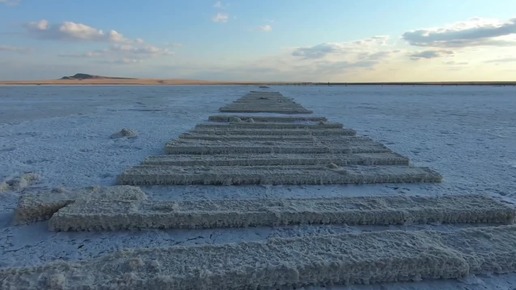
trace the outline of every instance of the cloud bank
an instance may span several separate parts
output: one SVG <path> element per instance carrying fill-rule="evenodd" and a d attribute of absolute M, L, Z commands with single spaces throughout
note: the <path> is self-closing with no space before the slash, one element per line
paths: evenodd
<path fill-rule="evenodd" d="M 59 54 L 64 57 L 87 58 L 98 58 L 100 62 L 104 62 L 125 64 L 138 63 L 145 59 L 157 56 L 173 54 L 168 49 L 155 46 L 146 43 L 140 39 L 130 39 L 115 30 L 104 31 L 85 24 L 68 21 L 58 24 L 52 24 L 44 19 L 42 20 L 28 23 L 24 26 L 32 36 L 43 39 L 59 41 L 75 41 L 105 43 L 109 44 L 109 48 L 100 49 L 79 54 Z"/>
<path fill-rule="evenodd" d="M 71 40 L 94 41 L 123 42 L 130 41 L 121 34 L 115 30 L 111 30 L 107 32 L 81 23 L 67 21 L 57 25 L 50 24 L 46 19 L 34 22 L 30 22 L 25 26 L 29 32 L 35 36 L 46 39 L 61 40 Z"/>
<path fill-rule="evenodd" d="M 227 23 L 229 19 L 229 15 L 225 13 L 220 13 L 219 11 L 212 19 L 212 21 L 216 23 Z"/>
<path fill-rule="evenodd" d="M 424 51 L 417 52 L 409 55 L 412 60 L 429 59 L 438 58 L 444 56 L 450 56 L 454 54 L 454 52 L 449 50 L 426 50 Z"/>
<path fill-rule="evenodd" d="M 378 48 L 385 45 L 388 40 L 388 36 L 373 36 L 373 37 L 361 40 L 350 42 L 343 42 L 323 43 L 310 47 L 302 47 L 295 49 L 292 53 L 293 56 L 300 57 L 304 59 L 318 59 L 323 58 L 327 56 L 333 55 L 356 54 L 362 52 L 373 50 L 378 50 Z"/>
<path fill-rule="evenodd" d="M 174 54 L 167 49 L 161 48 L 143 43 L 133 44 L 125 43 L 127 44 L 120 44 L 116 43 L 109 46 L 108 48 L 91 51 L 79 54 L 61 54 L 58 56 L 64 57 L 81 58 L 96 59 L 102 63 L 129 64 L 139 63 L 146 59 L 160 56 L 170 55 Z"/>
<path fill-rule="evenodd" d="M 438 28 L 421 29 L 407 32 L 402 35 L 403 39 L 407 41 L 410 45 L 426 47 L 460 47 L 488 45 L 516 45 L 516 18 L 503 22 L 495 20 L 488 20 L 476 18 L 465 22 L 459 22 L 446 27 Z"/>
<path fill-rule="evenodd" d="M 268 32 L 272 31 L 272 26 L 268 24 L 265 25 L 261 26 L 258 27 L 258 29 L 263 32 Z"/>

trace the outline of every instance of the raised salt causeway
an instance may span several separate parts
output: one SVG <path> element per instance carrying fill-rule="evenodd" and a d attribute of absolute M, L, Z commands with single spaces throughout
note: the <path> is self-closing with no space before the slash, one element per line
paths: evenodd
<path fill-rule="evenodd" d="M 312 111 L 306 109 L 289 98 L 286 98 L 278 92 L 255 92 L 253 91 L 230 104 L 219 109 L 222 112 L 251 113 L 270 113 L 293 114 L 305 114 L 312 113 Z"/>
<path fill-rule="evenodd" d="M 50 192 L 23 195 L 15 215 L 16 223 L 20 224 L 50 218 L 48 229 L 58 231 L 72 231 L 227 228 L 265 226 L 339 224 L 381 226 L 383 230 L 327 235 L 309 235 L 292 238 L 272 238 L 265 241 L 193 246 L 161 246 L 119 251 L 96 258 L 80 261 L 57 261 L 34 267 L 0 269 L 0 289 L 293 289 L 309 286 L 336 284 L 365 284 L 436 279 L 458 279 L 474 274 L 484 275 L 488 274 L 516 272 L 516 228 L 513 224 L 516 214 L 514 206 L 494 197 L 471 194 L 467 195 L 421 196 L 411 195 L 294 199 L 216 200 L 163 202 L 150 200 L 140 188 L 129 186 L 115 186 L 67 193 Z M 388 230 L 387 225 L 426 224 L 427 230 Z M 434 224 L 470 224 L 442 232 L 427 229 Z"/>
<path fill-rule="evenodd" d="M 165 145 L 166 155 L 149 157 L 141 165 L 128 169 L 118 177 L 119 184 L 132 185 L 187 185 L 191 184 L 212 185 L 243 185 L 248 184 L 301 185 L 389 183 L 441 182 L 441 176 L 431 169 L 411 166 L 407 158 L 393 152 L 385 146 L 369 138 L 358 136 L 353 129 L 345 128 L 342 124 L 328 121 L 325 117 L 312 116 L 312 111 L 306 109 L 299 104 L 277 92 L 251 92 L 243 97 L 219 109 L 224 114 L 210 116 L 207 120 Z"/>
<path fill-rule="evenodd" d="M 357 284 L 366 284 L 437 279 L 458 279 L 470 275 L 515 272 L 516 266 L 516 225 L 468 228 L 450 232 L 422 231 L 392 231 L 300 237 L 285 239 L 270 239 L 265 242 L 252 242 L 220 245 L 180 246 L 124 250 L 86 261 L 70 262 L 61 260 L 41 266 L 0 270 L 0 289 L 7 289 L 295 289 L 310 285 Z"/>
<path fill-rule="evenodd" d="M 69 261 L 61 260 L 37 266 L 0 269 L 0 289 L 293 289 L 308 286 L 343 284 L 365 284 L 436 279 L 456 279 L 475 274 L 485 275 L 516 272 L 516 210 L 514 205 L 484 194 L 422 196 L 418 195 L 391 195 L 321 198 L 314 191 L 314 198 L 156 201 L 149 198 L 142 188 L 129 185 L 231 185 L 248 184 L 289 185 L 440 182 L 442 176 L 428 168 L 411 166 L 409 160 L 370 138 L 359 136 L 351 129 L 322 117 L 312 116 L 310 111 L 279 93 L 253 92 L 219 110 L 224 114 L 211 116 L 204 122 L 165 146 L 165 155 L 147 157 L 140 165 L 130 168 L 118 177 L 118 182 L 125 185 L 22 194 L 14 216 L 14 223 L 18 225 L 49 219 L 48 226 L 51 231 L 101 231 L 163 229 L 193 229 L 299 226 L 305 227 L 335 224 L 348 226 L 358 232 L 328 235 L 303 235 L 292 238 L 268 238 L 262 241 L 233 243 L 220 245 L 174 246 L 164 244 L 158 248 L 145 245 L 138 249 L 118 251 L 89 260 Z"/>
<path fill-rule="evenodd" d="M 64 207 L 52 216 L 49 222 L 49 229 L 56 231 L 99 231 L 110 230 L 163 229 L 171 228 L 180 229 L 252 227 L 257 226 L 277 226 L 305 224 L 333 224 L 385 226 L 390 225 L 423 224 L 439 223 L 450 224 L 473 224 L 477 223 L 490 224 L 509 224 L 513 222 L 516 213 L 513 207 L 488 197 L 477 195 L 429 197 L 415 196 L 385 196 L 330 198 L 296 199 L 221 200 L 186 201 L 176 202 L 150 201 L 144 198 L 119 200 L 99 199 L 78 200 Z"/>

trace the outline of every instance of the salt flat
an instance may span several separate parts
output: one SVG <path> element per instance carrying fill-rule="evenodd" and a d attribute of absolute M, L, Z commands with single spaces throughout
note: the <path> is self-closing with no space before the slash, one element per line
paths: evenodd
<path fill-rule="evenodd" d="M 221 199 L 296 198 L 414 194 L 431 196 L 473 194 L 486 195 L 509 202 L 516 201 L 516 112 L 515 87 L 362 86 L 342 87 L 272 87 L 272 89 L 293 98 L 316 115 L 325 117 L 385 145 L 393 151 L 409 158 L 413 165 L 433 168 L 444 176 L 441 184 L 293 186 L 239 186 L 235 187 L 185 186 L 144 188 L 151 199 L 166 201 Z M 0 87 L 0 180 L 11 180 L 27 172 L 34 172 L 40 176 L 40 181 L 24 189 L 21 195 L 56 188 L 80 188 L 95 185 L 113 185 L 121 172 L 144 161 L 147 157 L 165 154 L 164 145 L 217 113 L 217 109 L 256 88 L 241 86 L 187 87 Z M 126 248 L 222 244 L 244 241 L 265 241 L 273 237 L 304 237 L 320 234 L 354 233 L 383 230 L 387 227 L 323 226 L 292 226 L 269 228 L 185 230 L 147 230 L 139 232 L 77 233 L 54 233 L 48 231 L 46 221 L 19 227 L 10 224 L 20 192 L 8 191 L 0 194 L 0 235 L 1 267 L 41 265 L 50 261 L 75 261 L 98 257 Z M 516 286 L 516 275 L 509 274 L 499 276 L 473 275 L 459 281 L 444 281 L 385 284 L 384 289 L 436 288 L 453 289 L 510 289 Z M 445 232 L 454 230 L 446 225 L 401 225 L 386 228 L 408 230 L 435 229 Z M 138 132 L 138 138 L 110 139 L 111 134 L 128 127 Z M 369 289 L 366 285 L 356 289 Z"/>

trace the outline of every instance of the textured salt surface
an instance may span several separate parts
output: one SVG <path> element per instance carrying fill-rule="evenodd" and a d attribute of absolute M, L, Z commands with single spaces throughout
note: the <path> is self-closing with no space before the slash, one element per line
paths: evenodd
<path fill-rule="evenodd" d="M 190 133 L 184 133 L 180 135 L 179 139 L 185 141 L 189 139 L 200 140 L 212 140 L 235 141 L 248 141 L 252 140 L 261 141 L 306 141 L 318 142 L 318 141 L 335 143 L 338 142 L 354 142 L 372 140 L 366 137 L 345 135 L 327 135 L 329 136 L 320 135 L 316 137 L 312 135 L 304 134 L 306 135 L 249 135 L 227 134 L 222 136 L 219 134 L 201 134 L 189 132 Z"/>
<path fill-rule="evenodd" d="M 208 120 L 214 122 L 281 122 L 286 123 L 293 122 L 291 123 L 298 122 L 325 122 L 328 120 L 324 117 L 319 117 L 297 116 L 291 116 L 287 117 L 279 116 L 258 116 L 252 115 L 254 116 L 238 115 L 212 115 L 214 116 L 209 116 Z"/>
<path fill-rule="evenodd" d="M 119 184 L 134 185 L 182 185 L 187 184 L 210 185 L 235 185 L 252 184 L 275 185 L 312 185 L 345 184 L 386 183 L 440 182 L 442 177 L 433 170 L 421 167 L 399 166 L 362 166 L 358 165 L 332 168 L 331 164 L 325 167 L 308 165 L 304 166 L 239 166 L 192 167 L 172 166 L 137 166 L 126 171 L 118 177 Z"/>
<path fill-rule="evenodd" d="M 231 139 L 232 136 L 225 137 L 213 136 L 220 138 L 217 140 L 206 140 L 202 138 L 196 140 L 191 138 L 187 139 L 180 139 L 167 144 L 168 147 L 179 146 L 204 146 L 208 147 L 213 146 L 220 146 L 222 142 L 229 147 L 254 147 L 258 146 L 267 147 L 281 147 L 286 146 L 290 147 L 297 146 L 301 147 L 305 146 L 335 148 L 344 148 L 347 146 L 353 146 L 357 147 L 362 146 L 377 146 L 385 148 L 386 147 L 377 142 L 367 138 L 354 136 L 317 137 L 304 136 L 291 138 L 288 137 L 284 140 L 260 140 L 258 136 L 247 136 L 250 137 L 256 137 L 255 140 L 245 140 Z M 265 135 L 264 138 L 270 138 L 270 136 Z"/>
<path fill-rule="evenodd" d="M 151 228 L 163 229 L 170 228 L 194 229 L 199 228 L 221 228 L 263 226 L 277 226 L 299 224 L 336 224 L 359 225 L 384 225 L 442 223 L 450 224 L 475 223 L 493 224 L 498 223 L 513 223 L 515 215 L 515 209 L 490 198 L 476 195 L 463 195 L 465 196 L 421 197 L 394 196 L 384 197 L 357 197 L 325 199 L 301 199 L 233 200 L 167 202 L 158 202 L 139 200 L 106 199 L 102 200 L 81 200 L 62 208 L 50 218 L 49 229 L 56 231 L 129 230 Z"/>
<path fill-rule="evenodd" d="M 367 160 L 354 154 L 381 153 L 394 153 L 385 146 L 368 138 L 354 136 L 355 132 L 343 128 L 341 123 L 329 123 L 323 118 L 272 116 L 238 115 L 211 116 L 213 121 L 197 125 L 193 130 L 180 136 L 178 140 L 166 143 L 165 151 L 178 161 L 161 162 L 156 158 L 150 158 L 141 165 L 125 171 L 118 179 L 119 184 L 140 185 L 179 185 L 184 184 L 225 185 L 256 184 L 288 185 L 390 183 L 441 182 L 441 176 L 427 168 L 416 168 L 389 156 L 385 159 Z M 279 93 L 251 92 L 228 106 L 222 107 L 220 111 L 229 108 L 260 108 L 267 107 L 273 110 L 277 108 L 290 108 L 295 111 L 303 107 L 284 97 Z M 202 155 L 207 162 L 200 167 L 201 163 L 194 155 Z M 313 159 L 314 154 L 325 155 L 320 161 Z M 337 133 L 337 136 L 328 136 L 327 132 Z M 371 165 L 377 165 L 371 168 L 364 168 Z M 321 135 L 312 135 L 317 131 Z M 363 167 L 351 167 L 359 164 Z"/>
<path fill-rule="evenodd" d="M 33 173 L 25 173 L 20 176 L 12 178 L 9 178 L 5 180 L 0 182 L 0 193 L 4 192 L 13 191 L 18 191 L 22 190 L 27 187 L 40 180 L 41 177 L 37 174 Z"/>
<path fill-rule="evenodd" d="M 189 166 L 248 166 L 252 165 L 257 166 L 294 165 L 322 165 L 327 166 L 332 163 L 339 166 L 350 165 L 408 165 L 409 162 L 407 158 L 391 152 L 384 152 L 380 153 L 366 153 L 344 154 L 340 155 L 332 154 L 245 154 L 238 155 L 236 154 L 224 155 L 170 155 L 152 156 L 145 159 L 141 165 L 148 165 Z"/>
<path fill-rule="evenodd" d="M 16 208 L 13 222 L 18 225 L 48 219 L 61 208 L 76 201 L 85 202 L 91 201 L 95 203 L 107 200 L 114 202 L 122 200 L 129 201 L 143 201 L 146 197 L 145 193 L 138 187 L 126 186 L 114 186 L 110 187 L 95 187 L 73 191 L 65 190 L 56 190 L 48 192 L 39 192 L 32 194 L 21 195 L 17 208 Z"/>
<path fill-rule="evenodd" d="M 345 128 L 343 129 L 337 129 L 331 128 L 327 129 L 323 128 L 287 129 L 259 129 L 233 128 L 230 127 L 226 128 L 196 128 L 189 132 L 199 134 L 222 135 L 270 135 L 293 136 L 303 135 L 306 136 L 315 136 L 340 135 L 353 136 L 357 133 L 354 130 Z"/>
<path fill-rule="evenodd" d="M 289 122 L 284 123 L 260 122 L 249 123 L 241 122 L 233 123 L 205 123 L 197 125 L 196 128 L 201 129 L 230 129 L 234 128 L 253 129 L 309 129 L 313 130 L 326 129 L 340 129 L 344 126 L 339 123 L 318 122 L 288 123 Z"/>
<path fill-rule="evenodd" d="M 35 172 L 42 177 L 38 183 L 29 186 L 21 192 L 7 192 L 0 194 L 0 267 L 40 265 L 55 260 L 77 261 L 101 256 L 119 249 L 169 246 L 174 245 L 217 244 L 242 241 L 264 241 L 271 237 L 305 236 L 326 233 L 355 232 L 386 229 L 342 226 L 312 226 L 211 230 L 149 230 L 140 232 L 66 233 L 48 232 L 46 222 L 12 227 L 10 223 L 19 195 L 59 187 L 79 188 L 95 184 L 112 185 L 119 173 L 149 156 L 163 154 L 162 144 L 206 119 L 209 114 L 216 114 L 216 109 L 249 91 L 247 87 L 84 87 L 21 87 L 0 88 L 0 180 L 9 180 L 26 172 Z M 319 114 L 342 123 L 408 157 L 416 166 L 432 166 L 446 177 L 441 184 L 414 184 L 343 186 L 246 186 L 232 187 L 198 186 L 154 187 L 145 189 L 154 200 L 182 200 L 320 197 L 407 194 L 415 193 L 427 195 L 477 193 L 515 202 L 514 160 L 516 139 L 514 87 L 383 86 L 329 87 L 276 87 Z M 501 275 L 470 275 L 458 281 L 448 280 L 429 282 L 376 284 L 372 286 L 345 288 L 335 286 L 331 289 L 451 289 L 458 290 L 515 289 L 516 274 Z M 140 139 L 109 139 L 110 134 L 125 126 L 139 130 Z M 410 231 L 417 229 L 454 230 L 461 226 L 432 226 L 391 227 Z M 491 242 L 486 240 L 482 242 L 488 250 Z M 82 112 L 75 116 L 78 107 Z"/>
<path fill-rule="evenodd" d="M 177 247 L 134 250 L 127 250 L 84 262 L 57 262 L 38 267 L 0 270 L 0 280 L 4 289 L 15 287 L 22 289 L 60 289 L 101 287 L 105 289 L 128 289 L 141 288 L 164 289 L 269 289 L 300 287 L 308 285 L 349 284 L 364 284 L 388 282 L 459 278 L 472 274 L 503 273 L 516 271 L 516 226 L 511 226 L 466 229 L 447 233 L 428 231 L 405 232 L 401 231 L 387 231 L 371 233 L 335 235 L 288 239 L 272 239 L 264 243 L 245 243 L 222 245 L 207 245 L 195 247 Z"/>
<path fill-rule="evenodd" d="M 312 111 L 306 109 L 292 100 L 284 97 L 279 92 L 260 92 L 252 91 L 243 97 L 224 107 L 220 108 L 220 112 L 261 112 L 276 113 L 289 114 L 312 113 Z"/>
<path fill-rule="evenodd" d="M 167 144 L 165 149 L 168 154 L 228 154 L 235 153 L 239 154 L 246 153 L 250 154 L 267 153 L 271 154 L 278 153 L 282 154 L 295 153 L 342 153 L 346 154 L 353 153 L 371 153 L 390 152 L 390 150 L 381 144 L 352 145 L 342 144 L 337 144 L 333 146 L 327 146 L 323 144 L 309 145 L 311 144 L 293 144 L 290 142 L 270 142 L 270 144 L 264 144 L 267 142 L 257 142 L 242 142 L 239 144 L 235 142 L 228 143 L 214 142 L 209 145 L 205 143 L 197 142 L 185 143 L 187 142 L 175 142 Z"/>
<path fill-rule="evenodd" d="M 137 138 L 138 134 L 139 133 L 134 130 L 133 130 L 125 128 L 118 132 L 111 135 L 110 137 L 114 139 L 119 138 L 129 138 L 129 139 L 133 138 Z"/>

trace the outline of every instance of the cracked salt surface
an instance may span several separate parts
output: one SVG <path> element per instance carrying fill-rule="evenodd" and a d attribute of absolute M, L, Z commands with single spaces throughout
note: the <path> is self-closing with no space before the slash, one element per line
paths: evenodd
<path fill-rule="evenodd" d="M 513 87 L 376 87 L 273 87 L 285 96 L 294 97 L 296 102 L 333 122 L 337 122 L 388 146 L 391 150 L 409 158 L 414 166 L 430 166 L 444 176 L 442 184 L 412 184 L 348 186 L 247 186 L 232 187 L 180 186 L 171 188 L 151 187 L 143 188 L 153 200 L 186 200 L 205 199 L 323 197 L 406 194 L 438 195 L 471 193 L 493 195 L 514 203 L 516 199 L 516 174 L 511 161 L 516 154 L 516 125 L 516 107 Z M 0 181 L 28 173 L 38 174 L 42 179 L 21 193 L 60 187 L 79 188 L 94 185 L 112 185 L 122 171 L 141 162 L 148 156 L 164 154 L 163 145 L 218 112 L 218 108 L 240 97 L 253 88 L 245 87 L 0 87 Z M 113 233 L 53 233 L 48 231 L 46 221 L 21 227 L 10 224 L 20 192 L 0 192 L 0 267 L 37 265 L 54 260 L 81 260 L 96 257 L 122 249 L 155 246 L 186 245 L 265 240 L 273 236 L 290 237 L 309 235 L 315 233 L 332 233 L 369 230 L 361 227 L 307 226 L 222 230 L 117 232 Z M 516 274 L 496 276 L 484 275 L 470 276 L 459 281 L 432 281 L 351 287 L 357 289 L 490 289 L 511 289 L 516 287 Z M 110 139 L 110 134 L 128 127 L 139 132 L 139 139 Z M 422 227 L 443 230 L 448 228 L 436 225 Z M 403 227 L 408 231 L 422 228 Z"/>

